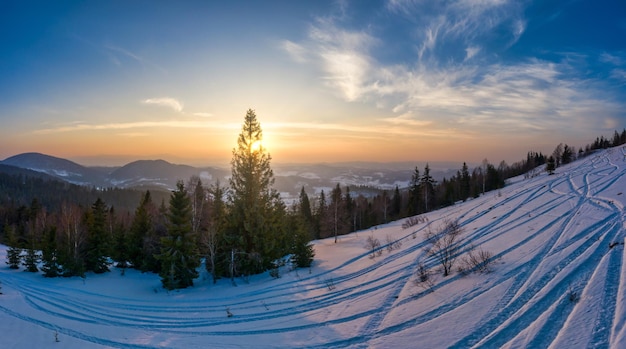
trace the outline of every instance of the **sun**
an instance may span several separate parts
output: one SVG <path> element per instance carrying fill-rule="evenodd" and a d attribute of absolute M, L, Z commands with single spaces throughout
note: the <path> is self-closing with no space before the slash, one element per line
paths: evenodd
<path fill-rule="evenodd" d="M 254 152 L 260 151 L 263 147 L 262 141 L 261 140 L 257 140 L 252 143 L 250 149 Z"/>

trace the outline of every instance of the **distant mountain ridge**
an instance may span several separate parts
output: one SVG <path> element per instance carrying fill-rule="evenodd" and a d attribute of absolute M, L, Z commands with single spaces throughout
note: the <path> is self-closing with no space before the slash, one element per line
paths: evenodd
<path fill-rule="evenodd" d="M 0 164 L 36 171 L 70 183 L 104 188 L 108 187 L 173 190 L 178 180 L 186 182 L 193 176 L 198 176 L 206 186 L 218 181 L 224 186 L 228 185 L 230 170 L 216 167 L 197 167 L 170 163 L 164 160 L 137 160 L 120 167 L 87 167 L 69 160 L 39 153 L 23 153 L 4 159 Z M 401 188 L 407 187 L 415 166 L 400 169 L 379 164 L 357 163 L 344 163 L 342 164 L 285 164 L 273 165 L 275 176 L 275 189 L 279 191 L 284 198 L 291 199 L 297 198 L 302 187 L 310 194 L 318 194 L 323 190 L 328 193 L 339 183 L 343 187 L 350 186 L 353 193 L 358 194 L 360 189 L 363 193 L 371 193 L 372 188 L 379 190 L 392 190 L 397 186 Z M 433 178 L 439 179 L 453 175 L 457 170 L 433 169 L 431 166 Z"/>

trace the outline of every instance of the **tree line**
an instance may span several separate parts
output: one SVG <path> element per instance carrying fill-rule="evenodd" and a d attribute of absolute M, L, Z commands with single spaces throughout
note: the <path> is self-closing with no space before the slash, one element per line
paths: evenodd
<path fill-rule="evenodd" d="M 227 186 L 217 183 L 207 186 L 197 177 L 178 182 L 176 189 L 165 197 L 157 192 L 146 191 L 135 197 L 138 202 L 133 208 L 118 210 L 105 202 L 107 193 L 118 193 L 108 197 L 112 201 L 127 194 L 113 190 L 98 191 L 83 189 L 51 181 L 45 185 L 70 187 L 79 192 L 75 199 L 53 200 L 53 205 L 45 207 L 33 192 L 34 199 L 28 204 L 16 205 L 17 200 L 6 200 L 8 193 L 16 198 L 13 187 L 35 187 L 41 179 L 18 175 L 1 178 L 0 217 L 4 243 L 9 246 L 7 262 L 11 268 L 37 272 L 39 266 L 45 277 L 70 276 L 85 276 L 85 272 L 104 273 L 115 267 L 122 269 L 132 268 L 147 272 L 159 273 L 164 288 L 174 289 L 192 286 L 202 262 L 214 281 L 223 278 L 235 279 L 270 270 L 271 275 L 279 277 L 279 266 L 290 261 L 294 267 L 310 267 L 315 253 L 310 240 L 333 237 L 336 243 L 339 236 L 387 222 L 428 212 L 503 187 L 507 178 L 530 173 L 556 158 L 559 166 L 599 149 L 626 143 L 626 130 L 615 134 L 611 141 L 599 136 L 594 143 L 576 151 L 572 146 L 560 144 L 549 157 L 530 151 L 525 160 L 509 165 L 502 161 L 497 167 L 485 160 L 471 171 L 465 162 L 453 177 L 438 182 L 431 175 L 428 163 L 421 171 L 416 167 L 407 188 L 395 187 L 393 191 L 380 190 L 374 195 L 354 195 L 348 187 L 343 188 L 338 184 L 328 193 L 321 191 L 317 197 L 311 199 L 303 186 L 297 202 L 288 208 L 273 187 L 274 179 L 270 156 L 262 145 L 262 131 L 254 110 L 248 110 L 231 159 L 232 175 Z M 96 198 L 85 205 L 84 200 L 95 194 Z"/>

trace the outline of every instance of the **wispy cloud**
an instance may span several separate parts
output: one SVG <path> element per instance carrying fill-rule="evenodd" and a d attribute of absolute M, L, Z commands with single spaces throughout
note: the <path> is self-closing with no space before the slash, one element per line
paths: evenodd
<path fill-rule="evenodd" d="M 306 50 L 303 46 L 288 40 L 286 40 L 281 43 L 282 50 L 283 48 L 291 57 L 293 59 L 297 62 L 301 63 L 305 63 L 307 60 L 306 56 L 307 54 Z"/>
<path fill-rule="evenodd" d="M 161 106 L 170 108 L 180 113 L 181 112 L 183 111 L 183 105 L 181 102 L 174 98 L 168 97 L 164 97 L 160 98 L 151 98 L 140 101 L 144 104 Z"/>
<path fill-rule="evenodd" d="M 199 129 L 239 129 L 240 125 L 232 123 L 210 122 L 202 121 L 180 120 L 169 120 L 167 121 L 145 121 L 137 122 L 115 123 L 109 123 L 97 124 L 81 122 L 71 122 L 66 124 L 35 130 L 34 134 L 49 134 L 70 132 L 83 131 L 98 131 L 144 129 L 157 128 L 176 128 Z M 140 132 L 127 132 L 126 135 L 133 134 L 138 135 Z"/>
<path fill-rule="evenodd" d="M 379 108 L 389 108 L 392 115 L 382 121 L 389 127 L 420 128 L 425 131 L 474 130 L 499 130 L 503 132 L 541 132 L 564 128 L 597 126 L 589 115 L 600 113 L 609 116 L 619 113 L 620 105 L 603 92 L 602 82 L 581 78 L 579 74 L 573 74 L 578 68 L 564 59 L 557 63 L 530 57 L 507 63 L 486 48 L 496 46 L 501 50 L 506 50 L 524 35 L 527 21 L 523 18 L 524 10 L 519 2 L 504 0 L 465 0 L 445 2 L 435 2 L 419 0 L 394 0 L 387 3 L 388 16 L 401 16 L 405 20 L 414 21 L 415 59 L 410 63 L 384 64 L 378 59 L 377 52 L 386 50 L 384 39 L 376 36 L 377 32 L 366 25 L 360 30 L 333 17 L 318 19 L 310 26 L 307 39 L 284 48 L 295 61 L 319 68 L 321 78 L 347 102 L 374 102 Z M 606 54 L 601 59 L 614 65 L 621 62 L 617 57 Z M 619 80 L 623 75 L 623 70 L 615 69 L 612 77 Z"/>
<path fill-rule="evenodd" d="M 212 113 L 204 112 L 196 112 L 192 114 L 195 116 L 206 118 L 212 117 L 213 115 Z"/>
<path fill-rule="evenodd" d="M 122 61 L 119 56 L 129 58 L 133 61 L 142 65 L 159 71 L 163 73 L 167 73 L 166 69 L 156 64 L 152 61 L 145 58 L 129 50 L 116 45 L 110 44 L 104 44 L 103 47 L 108 56 L 112 63 L 121 67 Z"/>

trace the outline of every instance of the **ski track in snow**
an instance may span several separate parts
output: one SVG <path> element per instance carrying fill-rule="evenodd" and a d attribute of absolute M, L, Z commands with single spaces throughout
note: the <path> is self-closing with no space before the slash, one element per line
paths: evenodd
<path fill-rule="evenodd" d="M 244 287 L 212 296 L 210 288 L 206 297 L 165 297 L 160 293 L 158 302 L 148 297 L 141 299 L 111 295 L 34 279 L 24 274 L 2 269 L 0 276 L 4 287 L 16 291 L 21 301 L 16 303 L 0 302 L 0 313 L 86 342 L 108 347 L 123 348 L 190 347 L 233 338 L 236 343 L 254 343 L 260 338 L 282 333 L 294 338 L 314 330 L 323 333 L 305 346 L 313 348 L 366 347 L 407 335 L 406 343 L 411 343 L 411 330 L 422 331 L 446 316 L 453 315 L 459 307 L 491 297 L 490 311 L 466 323 L 465 331 L 453 331 L 439 338 L 447 348 L 490 348 L 523 345 L 534 348 L 547 348 L 553 344 L 579 314 L 573 310 L 580 304 L 569 300 L 568 293 L 581 295 L 597 277 L 605 281 L 603 291 L 598 301 L 600 309 L 593 316 L 592 332 L 585 347 L 611 348 L 617 334 L 624 332 L 623 296 L 624 246 L 626 223 L 623 200 L 616 192 L 626 189 L 626 147 L 603 151 L 558 170 L 556 176 L 543 175 L 512 184 L 501 190 L 458 205 L 425 215 L 430 221 L 405 230 L 397 223 L 358 233 L 357 237 L 364 242 L 366 234 L 375 234 L 382 242 L 384 232 L 403 242 L 401 248 L 371 260 L 367 249 L 326 269 L 314 268 L 311 274 L 264 283 L 263 287 Z M 459 243 L 460 254 L 474 245 L 493 252 L 494 272 L 465 276 L 455 272 L 444 278 L 440 274 L 430 291 L 413 286 L 414 273 L 419 262 L 432 269 L 438 268 L 437 261 L 426 255 L 423 234 L 430 229 L 435 229 L 447 219 L 456 219 L 464 230 L 463 239 Z M 97 330 L 99 326 L 119 329 L 130 336 L 149 333 L 182 338 L 180 343 L 131 343 Z M 466 293 L 438 304 L 425 304 L 427 298 L 468 279 L 482 280 Z M 291 348 L 292 342 L 271 341 L 272 348 Z M 236 315 L 230 318 L 224 316 L 227 307 Z M 336 289 L 328 290 L 329 279 Z M 26 313 L 18 304 L 29 309 Z"/>

